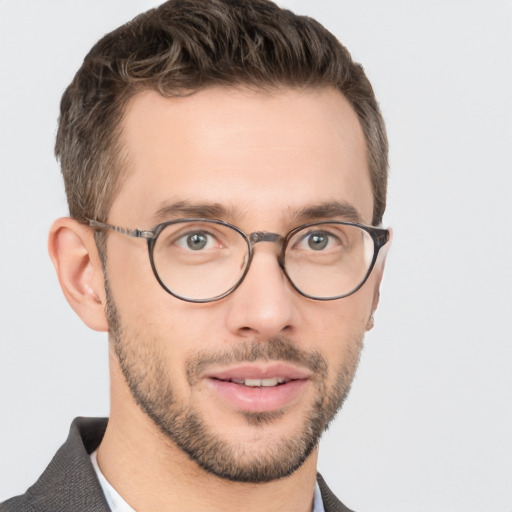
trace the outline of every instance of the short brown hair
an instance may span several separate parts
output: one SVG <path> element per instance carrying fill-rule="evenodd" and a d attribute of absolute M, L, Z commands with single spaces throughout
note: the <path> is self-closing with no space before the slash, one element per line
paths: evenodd
<path fill-rule="evenodd" d="M 61 163 L 71 217 L 81 221 L 91 218 L 106 220 L 113 200 L 122 180 L 123 166 L 120 126 L 127 101 L 140 91 L 152 89 L 167 97 L 189 94 L 211 86 L 246 86 L 259 89 L 282 87 L 334 87 L 344 95 L 356 112 L 365 135 L 374 200 L 373 224 L 380 224 L 385 209 L 388 162 L 387 158 L 388 148 L 385 126 L 371 86 L 361 66 L 353 61 L 349 53 L 330 32 L 313 19 L 280 8 L 268 0 L 170 0 L 158 7 L 138 16 L 130 22 L 103 37 L 91 50 L 63 96 L 55 152 Z"/>

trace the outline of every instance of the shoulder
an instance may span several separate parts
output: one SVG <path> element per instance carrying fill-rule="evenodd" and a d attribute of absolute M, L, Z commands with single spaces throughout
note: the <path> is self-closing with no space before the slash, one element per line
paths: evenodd
<path fill-rule="evenodd" d="M 26 498 L 26 494 L 21 496 L 18 496 L 10 499 L 0 504 L 0 512 L 30 512 L 35 511 Z"/>
<path fill-rule="evenodd" d="M 317 479 L 320 489 L 325 512 L 355 512 L 352 510 L 345 506 L 335 495 L 330 489 L 321 475 L 317 473 Z"/>
<path fill-rule="evenodd" d="M 66 441 L 56 454 L 37 482 L 28 489 L 25 494 L 10 499 L 0 504 L 0 512 L 108 512 L 109 510 L 90 460 L 89 454 L 97 448 L 103 436 L 108 420 L 104 418 L 77 418 L 72 423 L 68 437 Z"/>
<path fill-rule="evenodd" d="M 37 512 L 37 510 L 31 505 L 31 501 L 27 494 L 22 494 L 24 495 L 17 496 L 7 500 L 0 504 L 0 512 Z"/>

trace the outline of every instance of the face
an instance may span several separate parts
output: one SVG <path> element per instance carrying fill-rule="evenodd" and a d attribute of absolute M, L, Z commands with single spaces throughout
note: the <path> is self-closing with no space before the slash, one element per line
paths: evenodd
<path fill-rule="evenodd" d="M 182 301 L 165 292 L 152 273 L 145 241 L 110 232 L 107 245 L 108 306 L 111 340 L 127 385 L 138 406 L 132 414 L 146 414 L 170 440 L 206 470 L 218 476 L 237 481 L 260 482 L 280 478 L 294 472 L 313 451 L 323 430 L 342 404 L 355 372 L 364 335 L 376 304 L 381 267 L 377 266 L 366 283 L 356 294 L 336 301 L 317 301 L 300 296 L 288 282 L 277 262 L 278 244 L 264 242 L 255 246 L 252 264 L 244 281 L 232 294 L 216 302 L 199 304 Z M 181 99 L 165 99 L 153 92 L 143 92 L 131 100 L 124 120 L 122 138 L 130 167 L 107 221 L 123 227 L 149 229 L 166 220 L 189 217 L 214 217 L 234 224 L 245 232 L 268 231 L 284 235 L 301 224 L 318 220 L 357 220 L 368 225 L 372 219 L 373 203 L 363 134 L 353 110 L 339 92 L 329 89 L 302 91 L 287 89 L 264 93 L 237 89 L 212 88 Z"/>

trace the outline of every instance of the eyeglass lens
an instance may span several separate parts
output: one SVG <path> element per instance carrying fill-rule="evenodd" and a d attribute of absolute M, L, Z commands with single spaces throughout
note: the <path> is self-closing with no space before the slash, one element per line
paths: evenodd
<path fill-rule="evenodd" d="M 153 264 L 160 280 L 170 292 L 187 300 L 208 300 L 221 296 L 239 283 L 243 276 L 249 261 L 250 246 L 248 240 L 233 227 L 212 221 L 167 224 L 159 234 L 153 246 Z M 373 239 L 367 231 L 357 226 L 333 223 L 323 223 L 317 225 L 305 227 L 293 233 L 285 242 L 284 264 L 286 273 L 296 288 L 306 295 L 316 298 L 333 298 L 348 294 L 358 287 L 365 278 L 373 259 L 374 249 Z"/>

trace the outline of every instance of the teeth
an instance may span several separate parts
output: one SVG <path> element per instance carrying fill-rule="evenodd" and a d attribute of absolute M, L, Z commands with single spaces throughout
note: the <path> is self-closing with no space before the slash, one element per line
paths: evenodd
<path fill-rule="evenodd" d="M 277 384 L 277 378 L 270 378 L 266 379 L 245 379 L 245 385 L 251 387 L 269 387 L 276 386 Z"/>
<path fill-rule="evenodd" d="M 272 378 L 260 379 L 232 379 L 232 382 L 250 387 L 272 387 L 282 383 L 286 382 L 286 378 L 277 377 Z"/>

